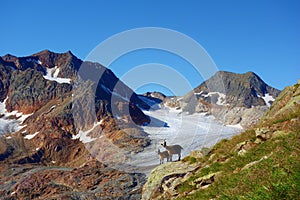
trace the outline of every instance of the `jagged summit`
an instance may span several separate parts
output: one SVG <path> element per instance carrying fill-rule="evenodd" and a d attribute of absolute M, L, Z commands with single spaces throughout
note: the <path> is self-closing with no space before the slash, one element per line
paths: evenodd
<path fill-rule="evenodd" d="M 60 73 L 57 77 L 71 78 L 75 72 L 81 67 L 82 61 L 75 56 L 69 51 L 64 53 L 55 53 L 48 50 L 43 50 L 41 52 L 27 56 L 21 57 L 17 57 L 13 55 L 8 54 L 1 57 L 0 62 L 3 66 L 9 66 L 10 68 L 22 70 L 23 71 L 29 68 L 34 69 L 40 71 L 45 75 L 48 68 L 53 68 L 57 67 L 60 68 Z"/>
<path fill-rule="evenodd" d="M 74 54 L 70 51 L 72 50 L 69 50 L 65 52 L 57 53 L 59 52 L 54 52 L 48 49 L 44 49 L 46 50 L 43 50 L 39 52 L 32 54 L 32 56 L 36 56 L 48 54 L 70 54 L 74 56 Z"/>
<path fill-rule="evenodd" d="M 75 58 L 79 60 L 69 49 L 67 52 L 59 53 L 53 52 L 49 50 L 44 50 L 42 51 L 41 51 L 37 53 L 30 55 L 33 57 L 42 58 L 46 59 L 46 58 L 50 59 L 62 57 Z"/>

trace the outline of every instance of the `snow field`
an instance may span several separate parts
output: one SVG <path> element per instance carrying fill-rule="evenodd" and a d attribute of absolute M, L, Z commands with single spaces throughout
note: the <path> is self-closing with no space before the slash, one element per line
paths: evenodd
<path fill-rule="evenodd" d="M 210 147 L 222 139 L 231 137 L 236 134 L 240 133 L 242 130 L 241 126 L 225 126 L 216 121 L 213 116 L 208 116 L 204 113 L 200 114 L 198 113 L 190 115 L 183 113 L 179 110 L 165 106 L 164 108 L 150 111 L 143 111 L 152 118 L 151 122 L 148 126 L 144 127 L 144 131 L 148 133 L 153 143 L 142 152 L 132 156 L 130 164 L 140 167 L 153 166 L 159 164 L 159 158 L 157 152 L 158 148 L 162 151 L 166 150 L 161 145 L 161 144 L 165 138 L 168 145 L 180 144 L 183 148 L 182 153 L 182 158 L 190 154 L 191 151 L 200 149 L 203 147 Z M 173 161 L 178 159 L 177 155 L 173 155 Z M 168 126 L 164 126 L 164 122 L 166 122 Z"/>

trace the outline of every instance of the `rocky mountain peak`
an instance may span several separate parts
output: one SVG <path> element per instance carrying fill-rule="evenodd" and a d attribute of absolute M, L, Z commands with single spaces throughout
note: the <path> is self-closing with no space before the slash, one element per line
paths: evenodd
<path fill-rule="evenodd" d="M 5 184 L 0 190 L 0 195 L 4 198 L 25 199 L 34 199 L 38 197 L 45 199 L 57 198 L 55 191 L 65 199 L 77 198 L 73 190 L 82 198 L 84 194 L 90 197 L 109 197 L 111 188 L 118 192 L 111 198 L 141 199 L 141 188 L 145 179 L 143 174 L 126 173 L 110 168 L 106 162 L 121 162 L 125 159 L 129 159 L 130 155 L 141 151 L 151 143 L 148 135 L 138 126 L 151 121 L 140 108 L 149 106 L 144 102 L 127 86 L 118 79 L 112 71 L 97 63 L 83 62 L 69 51 L 65 53 L 55 53 L 48 50 L 44 51 L 24 57 L 17 57 L 12 55 L 0 56 L 0 182 L 4 183 L 3 179 L 14 180 L 14 184 Z M 80 67 L 88 67 L 87 72 L 95 72 L 102 75 L 96 80 L 90 80 L 88 76 L 79 78 L 83 83 L 78 86 L 79 91 L 75 93 L 75 85 Z M 122 159 L 116 155 L 116 149 L 124 153 Z M 124 191 L 123 183 L 130 184 Z M 50 193 L 44 191 L 45 187 L 49 189 Z M 14 172 L 9 173 L 13 165 Z M 14 176 L 16 171 L 19 177 Z M 113 114 L 112 107 L 116 109 Z M 77 112 L 81 118 L 76 117 Z M 83 175 L 79 179 L 78 175 Z M 87 103 L 86 99 L 91 100 Z"/>
<path fill-rule="evenodd" d="M 69 66 L 73 68 L 73 70 L 77 71 L 82 63 L 82 61 L 75 56 L 73 55 L 71 51 L 68 51 L 64 53 L 55 53 L 48 50 L 45 50 L 38 53 L 31 55 L 35 58 L 45 67 L 51 68 L 56 66 L 63 67 Z"/>
<path fill-rule="evenodd" d="M 254 125 L 272 103 L 279 94 L 280 91 L 266 84 L 258 75 L 253 72 L 248 72 L 243 74 L 239 74 L 225 71 L 220 71 L 205 81 L 193 90 L 181 98 L 177 104 L 180 104 L 183 110 L 188 113 L 201 112 L 212 114 L 224 124 L 237 124 L 239 123 L 246 127 Z"/>
<path fill-rule="evenodd" d="M 67 106 L 61 110 L 63 115 L 71 113 L 72 106 L 72 96 L 74 95 L 72 86 L 76 79 L 76 74 L 80 67 L 87 67 L 87 71 L 92 72 L 96 72 L 101 75 L 98 80 L 94 80 L 92 87 L 95 87 L 94 94 L 87 94 L 94 98 L 95 108 L 93 109 L 83 103 L 82 107 L 91 112 L 95 112 L 98 120 L 104 117 L 109 116 L 113 118 L 112 110 L 112 106 L 120 108 L 121 115 L 125 107 L 129 107 L 129 113 L 125 113 L 127 118 L 131 117 L 136 124 L 149 123 L 149 118 L 139 109 L 149 107 L 146 103 L 141 100 L 133 91 L 116 77 L 113 72 L 98 63 L 84 62 L 73 55 L 71 51 L 63 53 L 56 53 L 46 50 L 24 57 L 18 57 L 11 55 L 7 55 L 0 58 L 0 99 L 4 106 L 7 112 L 17 111 L 26 114 L 35 113 L 42 109 L 52 101 L 62 102 L 55 107 Z M 81 124 L 93 124 L 93 119 L 85 118 Z M 80 95 L 87 93 L 87 88 L 83 88 Z M 110 101 L 114 96 L 114 102 Z M 120 112 L 117 116 L 121 117 Z"/>
<path fill-rule="evenodd" d="M 220 71 L 213 76 L 209 79 L 194 89 L 194 93 L 200 93 L 202 92 L 205 96 L 209 93 L 214 93 L 218 92 L 226 96 L 226 104 L 232 107 L 240 106 L 249 108 L 253 106 L 258 106 L 269 105 L 263 97 L 272 96 L 274 100 L 278 95 L 280 91 L 267 85 L 258 75 L 253 72 L 249 72 L 242 74 L 238 74 L 224 71 Z"/>

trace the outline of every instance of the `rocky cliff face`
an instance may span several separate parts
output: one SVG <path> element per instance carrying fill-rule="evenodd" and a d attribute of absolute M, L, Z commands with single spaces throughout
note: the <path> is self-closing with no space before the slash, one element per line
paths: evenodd
<path fill-rule="evenodd" d="M 299 180 L 299 148 L 300 112 L 300 84 L 285 88 L 278 97 L 256 126 L 228 140 L 223 140 L 210 149 L 203 149 L 193 152 L 181 162 L 169 163 L 159 166 L 152 171 L 143 189 L 143 199 L 237 199 L 241 198 L 254 199 L 294 199 L 299 197 L 299 191 L 297 187 Z"/>
<path fill-rule="evenodd" d="M 124 152 L 126 157 L 132 153 L 142 151 L 150 142 L 148 135 L 138 126 L 149 122 L 149 118 L 139 108 L 149 109 L 150 107 L 108 69 L 97 63 L 84 62 L 74 56 L 71 52 L 61 53 L 54 53 L 47 50 L 27 57 L 17 57 L 10 55 L 0 57 L 0 161 L 1 168 L 0 175 L 0 194 L 5 199 L 32 199 L 37 198 L 46 199 L 86 197 L 90 199 L 107 198 L 117 198 L 125 195 L 126 198 L 139 199 L 144 178 L 142 174 L 127 173 L 116 170 L 98 161 L 98 156 L 103 155 L 102 159 L 109 159 L 113 157 L 109 150 L 108 143 Z M 97 83 L 77 73 L 82 66 L 88 67 L 91 72 L 99 71 L 103 72 Z M 82 82 L 80 86 L 76 87 L 77 93 L 74 92 L 76 83 L 79 78 Z M 74 110 L 85 111 L 76 118 Z M 92 142 L 94 153 L 86 147 Z M 92 102 L 86 102 L 88 98 Z"/>
<path fill-rule="evenodd" d="M 216 117 L 224 124 L 236 124 L 240 123 L 242 126 L 247 127 L 254 125 L 275 99 L 278 95 L 280 91 L 267 85 L 261 78 L 254 73 L 250 72 L 243 74 L 237 74 L 229 72 L 221 71 L 218 72 L 212 77 L 181 98 L 177 104 L 180 104 L 183 110 L 190 113 L 199 112 L 207 112 L 214 115 Z"/>

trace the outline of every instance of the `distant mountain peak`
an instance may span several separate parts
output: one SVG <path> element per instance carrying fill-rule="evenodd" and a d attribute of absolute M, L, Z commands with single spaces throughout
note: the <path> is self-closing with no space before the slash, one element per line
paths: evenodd
<path fill-rule="evenodd" d="M 242 74 L 238 74 L 230 72 L 224 71 L 219 71 L 209 79 L 204 82 L 199 86 L 194 89 L 194 93 L 207 92 L 205 93 L 214 92 L 218 92 L 226 95 L 226 102 L 234 107 L 237 106 L 247 107 L 249 108 L 253 106 L 262 105 L 266 105 L 263 100 L 259 97 L 268 94 L 274 97 L 277 97 L 280 91 L 268 85 L 255 73 L 250 71 L 246 73 Z"/>
<path fill-rule="evenodd" d="M 212 76 L 212 77 L 205 81 L 193 90 L 184 96 L 179 100 L 183 111 L 190 113 L 201 112 L 212 114 L 224 124 L 236 124 L 240 123 L 244 126 L 248 127 L 256 123 L 259 118 L 272 103 L 280 93 L 280 90 L 274 88 L 268 85 L 254 72 L 248 72 L 240 74 L 224 71 L 219 71 Z"/>

